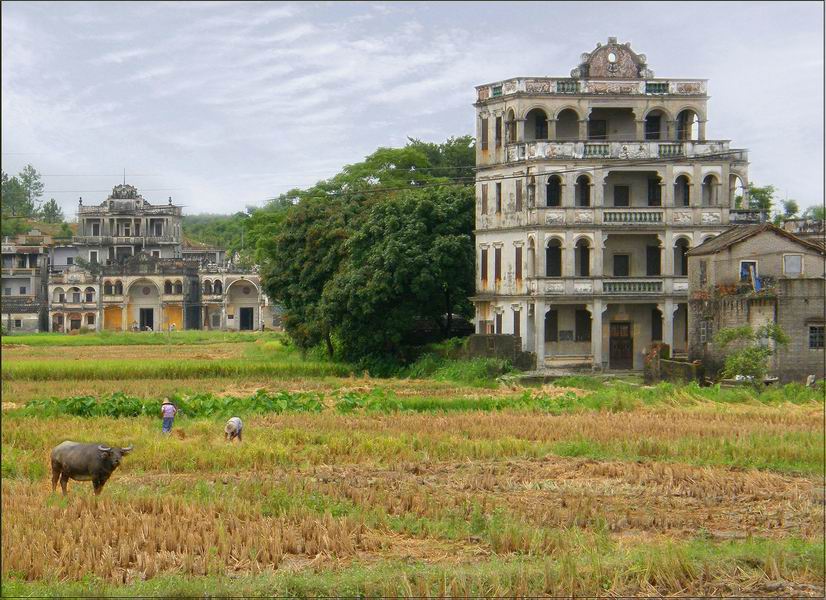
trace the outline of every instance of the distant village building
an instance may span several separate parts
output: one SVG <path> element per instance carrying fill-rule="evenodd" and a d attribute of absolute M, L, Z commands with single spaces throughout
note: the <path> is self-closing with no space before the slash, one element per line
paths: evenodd
<path fill-rule="evenodd" d="M 8 238 L 2 241 L 2 327 L 8 331 L 19 331 L 38 332 L 47 330 L 46 314 L 47 310 L 46 293 L 49 259 L 47 250 L 52 238 L 35 229 L 26 234 L 21 234 L 12 239 Z"/>
<path fill-rule="evenodd" d="M 739 201 L 748 206 L 748 159 L 746 150 L 732 149 L 728 140 L 707 139 L 707 83 L 705 79 L 655 78 L 645 57 L 613 38 L 584 55 L 569 77 L 520 77 L 477 86 L 476 267 L 476 332 L 520 335 L 522 349 L 536 353 L 538 368 L 581 365 L 601 369 L 642 369 L 645 351 L 654 342 L 665 342 L 678 356 L 688 351 L 688 250 L 724 231 L 730 223 L 759 222 L 766 217 L 760 211 L 736 210 Z"/>
<path fill-rule="evenodd" d="M 786 231 L 795 235 L 805 240 L 820 243 L 826 242 L 826 221 L 815 219 L 797 218 L 795 219 L 786 219 L 783 223 L 782 228 Z"/>
<path fill-rule="evenodd" d="M 169 199 L 168 204 L 154 205 L 146 201 L 132 185 L 117 185 L 110 196 L 98 206 L 79 205 L 77 234 L 70 243 L 58 243 L 36 232 L 3 242 L 3 326 L 10 331 L 53 331 L 68 332 L 82 329 L 128 331 L 161 331 L 189 329 L 250 330 L 281 328 L 281 318 L 262 289 L 258 272 L 228 260 L 224 249 L 184 241 L 181 228 L 182 210 Z"/>
<path fill-rule="evenodd" d="M 824 344 L 826 288 L 826 260 L 823 246 L 803 239 L 771 224 L 734 227 L 688 252 L 689 282 L 689 358 L 704 361 L 707 370 L 715 371 L 722 366 L 726 352 L 713 343 L 714 337 L 721 329 L 749 325 L 755 330 L 764 324 L 777 324 L 792 340 L 787 346 L 778 347 L 771 366 L 771 371 L 783 381 L 804 381 L 809 374 L 824 378 Z"/>

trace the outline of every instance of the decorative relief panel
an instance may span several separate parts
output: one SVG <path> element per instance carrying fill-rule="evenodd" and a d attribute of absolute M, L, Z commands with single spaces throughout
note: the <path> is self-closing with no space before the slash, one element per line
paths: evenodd
<path fill-rule="evenodd" d="M 487 100 L 490 96 L 490 89 L 489 87 L 485 87 L 478 90 L 478 100 L 481 101 Z"/>
<path fill-rule="evenodd" d="M 717 224 L 721 222 L 721 215 L 716 212 L 702 212 L 702 224 Z"/>
<path fill-rule="evenodd" d="M 675 281 L 673 284 L 673 291 L 676 292 L 687 292 L 688 288 L 688 282 L 686 281 Z"/>
<path fill-rule="evenodd" d="M 564 282 L 546 282 L 544 286 L 544 292 L 547 293 L 561 294 L 564 293 Z"/>
<path fill-rule="evenodd" d="M 589 93 L 600 94 L 636 94 L 640 93 L 640 85 L 632 82 L 588 82 L 586 88 Z"/>
<path fill-rule="evenodd" d="M 692 213 L 690 212 L 680 211 L 682 212 L 673 212 L 673 223 L 681 225 L 688 225 L 692 224 Z"/>
<path fill-rule="evenodd" d="M 544 154 L 546 158 L 556 158 L 561 157 L 570 158 L 574 158 L 576 145 L 575 143 L 551 143 L 545 145 Z"/>
<path fill-rule="evenodd" d="M 700 82 L 675 82 L 677 83 L 672 83 L 673 93 L 691 95 L 703 94 L 705 91 L 703 84 Z"/>
<path fill-rule="evenodd" d="M 584 211 L 580 210 L 575 212 L 575 223 L 593 223 L 594 219 L 593 212 L 591 211 Z"/>
<path fill-rule="evenodd" d="M 545 214 L 545 224 L 564 224 L 565 220 L 565 213 L 562 211 L 552 211 Z"/>
<path fill-rule="evenodd" d="M 534 279 L 533 281 L 529 281 L 527 284 L 528 293 L 534 296 L 537 292 L 537 283 Z"/>
<path fill-rule="evenodd" d="M 617 158 L 626 159 L 635 159 L 648 158 L 651 154 L 647 145 L 645 144 L 638 144 L 630 145 L 624 144 L 619 147 Z"/>
<path fill-rule="evenodd" d="M 579 294 L 589 294 L 593 293 L 593 282 L 587 281 L 589 282 L 574 282 L 574 293 Z"/>
<path fill-rule="evenodd" d="M 508 81 L 503 84 L 503 94 L 509 94 L 513 93 L 517 91 L 517 85 L 516 81 Z"/>
<path fill-rule="evenodd" d="M 550 93 L 550 81 L 546 80 L 545 81 L 539 80 L 526 80 L 526 91 L 529 93 Z"/>

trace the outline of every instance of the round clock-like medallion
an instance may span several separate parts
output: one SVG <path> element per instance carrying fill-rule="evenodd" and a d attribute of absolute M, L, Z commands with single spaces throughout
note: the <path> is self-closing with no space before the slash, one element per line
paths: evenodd
<path fill-rule="evenodd" d="M 617 59 L 616 54 L 612 52 L 608 54 L 608 61 L 611 63 L 615 63 Z"/>
<path fill-rule="evenodd" d="M 250 294 L 251 288 L 248 286 L 246 286 L 242 288 L 242 292 L 246 295 Z"/>
<path fill-rule="evenodd" d="M 151 290 L 150 289 L 148 286 L 146 286 L 142 288 L 142 293 L 145 295 L 149 295 Z"/>

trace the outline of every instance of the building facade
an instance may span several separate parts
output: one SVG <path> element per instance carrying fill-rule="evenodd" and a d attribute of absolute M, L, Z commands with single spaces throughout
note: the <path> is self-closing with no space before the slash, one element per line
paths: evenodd
<path fill-rule="evenodd" d="M 759 215 L 734 209 L 737 196 L 748 200 L 748 153 L 730 148 L 729 140 L 707 139 L 707 81 L 702 79 L 655 78 L 642 55 L 611 38 L 586 55 L 568 77 L 546 78 L 519 77 L 477 87 L 476 222 L 477 263 L 475 304 L 478 333 L 502 333 L 520 336 L 523 350 L 535 352 L 538 367 L 587 365 L 599 369 L 640 369 L 651 341 L 667 342 L 677 355 L 688 352 L 688 294 L 687 251 L 724 230 L 732 221 L 760 219 Z"/>
<path fill-rule="evenodd" d="M 777 324 L 789 338 L 789 344 L 777 347 L 770 368 L 784 382 L 796 380 L 802 382 L 809 374 L 824 378 L 824 332 L 826 328 L 826 258 L 823 247 L 769 224 L 733 227 L 689 252 L 689 357 L 693 360 L 702 360 L 708 370 L 715 371 L 721 369 L 727 350 L 714 345 L 714 337 L 721 329 L 749 325 L 754 329 L 767 324 Z"/>
<path fill-rule="evenodd" d="M 46 311 L 46 291 L 49 269 L 49 258 L 48 249 L 52 242 L 51 238 L 36 230 L 2 241 L 2 308 L 3 328 L 8 331 L 18 331 L 37 332 L 47 330 Z"/>
<path fill-rule="evenodd" d="M 111 195 L 98 206 L 85 206 L 80 202 L 78 212 L 78 231 L 71 243 L 52 247 L 53 268 L 48 284 L 48 323 L 51 330 L 68 332 L 80 329 L 154 331 L 189 329 L 255 330 L 277 327 L 269 300 L 262 290 L 260 279 L 255 269 L 239 269 L 226 259 L 222 249 L 184 245 L 181 227 L 182 211 L 169 200 L 167 204 L 154 205 L 145 200 L 132 185 L 115 186 Z"/>

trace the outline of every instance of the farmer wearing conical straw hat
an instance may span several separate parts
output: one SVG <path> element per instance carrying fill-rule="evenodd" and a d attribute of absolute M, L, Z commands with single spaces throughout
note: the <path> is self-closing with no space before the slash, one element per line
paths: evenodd
<path fill-rule="evenodd" d="M 162 420 L 162 431 L 165 435 L 171 433 L 172 427 L 177 410 L 175 406 L 168 398 L 164 398 L 161 408 Z"/>

